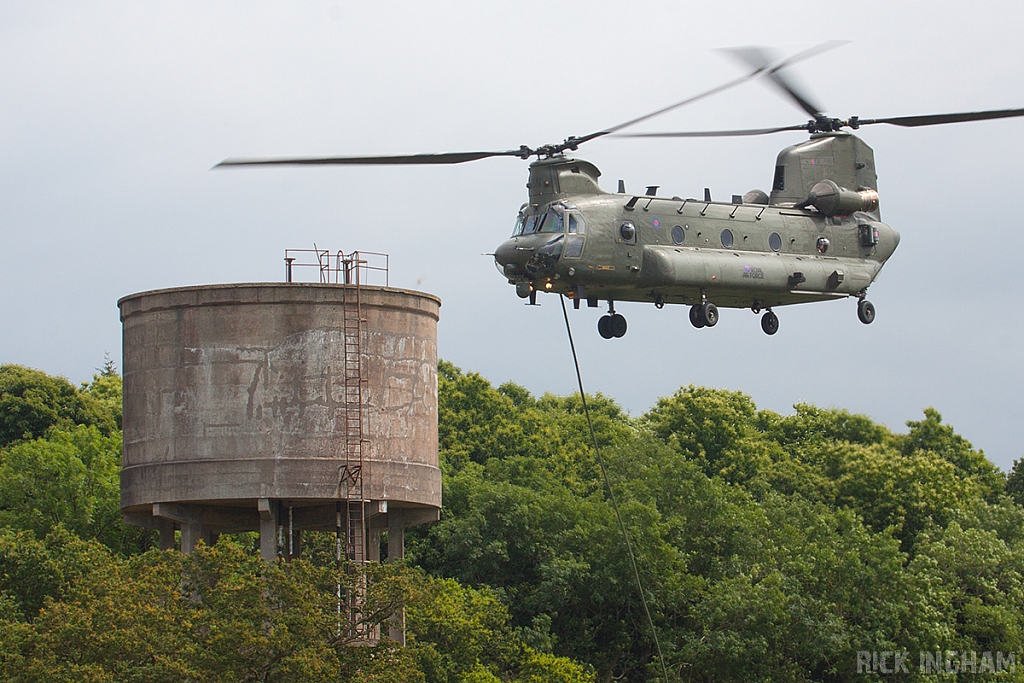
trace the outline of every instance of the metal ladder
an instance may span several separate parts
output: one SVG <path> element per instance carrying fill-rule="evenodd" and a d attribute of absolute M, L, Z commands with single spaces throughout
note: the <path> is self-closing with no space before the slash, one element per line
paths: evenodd
<path fill-rule="evenodd" d="M 364 508 L 364 476 L 363 447 L 365 442 L 363 424 L 362 332 L 363 326 L 358 256 L 353 253 L 353 258 L 344 262 L 343 318 L 342 339 L 344 358 L 344 370 L 342 400 L 342 411 L 344 418 L 344 459 L 339 484 L 339 506 L 337 522 L 339 565 L 344 551 L 344 559 L 354 564 L 363 564 L 367 561 L 366 546 L 366 524 Z M 360 625 L 366 589 L 361 576 L 355 585 L 346 592 L 344 601 L 350 627 L 350 636 L 368 639 L 380 638 L 376 630 Z"/>

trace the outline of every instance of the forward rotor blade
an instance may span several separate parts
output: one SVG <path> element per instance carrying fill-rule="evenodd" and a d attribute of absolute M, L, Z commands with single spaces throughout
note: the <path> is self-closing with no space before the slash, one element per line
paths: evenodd
<path fill-rule="evenodd" d="M 753 50 L 760 50 L 759 60 L 752 54 L 748 65 L 754 69 L 743 76 L 722 85 L 650 113 L 608 128 L 574 140 L 578 144 L 602 136 L 614 133 L 625 128 L 700 100 L 744 83 L 767 71 L 770 75 L 787 66 L 812 57 L 844 44 L 844 41 L 830 41 L 811 48 L 792 56 L 773 66 L 775 60 L 771 58 L 760 48 L 748 48 Z M 747 48 L 738 48 L 743 51 Z"/>
<path fill-rule="evenodd" d="M 944 114 L 882 118 L 874 119 L 862 119 L 858 121 L 859 126 L 882 123 L 906 127 L 912 127 L 1005 118 L 1024 116 L 1024 109 L 1007 109 L 1005 110 L 991 110 L 979 112 L 952 113 Z"/>
<path fill-rule="evenodd" d="M 845 45 L 851 41 L 839 40 L 831 40 L 811 47 L 784 60 L 779 64 L 772 68 L 777 71 L 786 68 L 791 65 Z"/>
<path fill-rule="evenodd" d="M 583 137 L 578 139 L 578 142 L 584 142 L 600 136 L 611 134 L 617 131 L 700 100 L 739 85 L 759 75 L 763 70 L 759 68 L 739 78 L 704 92 L 655 111 Z"/>
<path fill-rule="evenodd" d="M 756 136 L 788 131 L 807 130 L 807 123 L 793 126 L 771 128 L 736 130 L 710 131 L 672 132 L 650 133 L 626 133 L 616 134 L 611 137 L 632 138 L 691 138 L 716 137 Z"/>
<path fill-rule="evenodd" d="M 505 151 L 446 153 L 385 156 L 292 158 L 225 159 L 214 167 L 250 165 L 420 165 L 457 164 L 497 156 L 514 156 L 525 158 L 529 157 L 528 150 L 507 150 Z"/>

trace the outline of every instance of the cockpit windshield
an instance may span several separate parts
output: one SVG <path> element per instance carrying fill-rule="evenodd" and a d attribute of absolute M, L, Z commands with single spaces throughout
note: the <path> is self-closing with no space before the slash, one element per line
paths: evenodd
<path fill-rule="evenodd" d="M 535 233 L 565 233 L 567 227 L 570 234 L 583 233 L 583 219 L 575 205 L 566 202 L 552 205 L 544 214 L 527 214 L 521 211 L 518 215 L 512 237 Z"/>
<path fill-rule="evenodd" d="M 512 235 L 513 237 L 525 234 L 531 234 L 536 231 L 537 215 L 525 215 L 521 212 L 517 218 L 514 230 Z"/>
<path fill-rule="evenodd" d="M 538 225 L 537 232 L 552 233 L 557 233 L 564 232 L 563 212 L 552 209 L 544 214 L 541 221 Z"/>
<path fill-rule="evenodd" d="M 514 229 L 512 235 L 514 237 L 522 234 L 524 227 L 524 216 L 522 212 L 520 212 L 517 217 Z"/>

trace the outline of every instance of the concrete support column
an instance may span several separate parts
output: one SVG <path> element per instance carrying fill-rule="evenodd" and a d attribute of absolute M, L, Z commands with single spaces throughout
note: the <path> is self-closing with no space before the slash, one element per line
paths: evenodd
<path fill-rule="evenodd" d="M 380 562 L 381 528 L 372 525 L 372 521 L 368 531 L 368 535 L 366 551 L 367 560 L 373 562 Z"/>
<path fill-rule="evenodd" d="M 202 525 L 197 515 L 189 515 L 189 519 L 181 524 L 181 551 L 188 556 L 192 553 L 203 535 L 203 530 Z"/>
<path fill-rule="evenodd" d="M 258 507 L 260 518 L 260 537 L 261 557 L 270 564 L 277 560 L 278 543 L 277 533 L 278 523 L 278 507 L 275 501 L 261 497 L 258 501 Z"/>
<path fill-rule="evenodd" d="M 159 518 L 153 518 L 156 527 L 159 533 L 159 547 L 161 551 L 175 550 L 175 526 L 173 521 Z"/>
<path fill-rule="evenodd" d="M 405 518 L 403 510 L 399 508 L 391 507 L 388 513 L 388 560 L 390 561 L 404 558 L 404 524 Z M 397 611 L 390 619 L 388 626 L 388 637 L 391 641 L 405 646 L 405 616 L 404 609 Z"/>
<path fill-rule="evenodd" d="M 404 515 L 402 509 L 392 507 L 388 514 L 388 560 L 404 559 Z"/>

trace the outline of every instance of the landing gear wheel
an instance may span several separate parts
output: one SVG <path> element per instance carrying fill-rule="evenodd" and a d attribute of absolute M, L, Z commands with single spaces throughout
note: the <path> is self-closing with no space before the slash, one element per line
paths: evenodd
<path fill-rule="evenodd" d="M 690 308 L 689 317 L 691 324 L 696 328 L 703 328 L 706 324 L 701 317 L 700 305 L 695 305 Z"/>
<path fill-rule="evenodd" d="M 859 320 L 865 324 L 871 324 L 875 318 L 875 310 L 873 304 L 865 299 L 858 302 L 857 312 Z"/>
<path fill-rule="evenodd" d="M 779 321 L 777 315 L 771 311 L 767 311 L 761 318 L 761 327 L 765 334 L 769 335 L 773 335 L 779 330 Z"/>
<path fill-rule="evenodd" d="M 610 339 L 614 337 L 611 327 L 612 316 L 608 315 L 603 315 L 598 321 L 598 331 L 600 336 L 605 339 Z"/>
<path fill-rule="evenodd" d="M 701 305 L 701 316 L 704 322 L 707 327 L 712 327 L 717 324 L 719 317 L 718 309 L 713 303 L 707 302 Z"/>
<path fill-rule="evenodd" d="M 620 314 L 616 313 L 611 315 L 608 327 L 612 337 L 619 338 L 623 337 L 627 330 L 627 320 Z"/>

